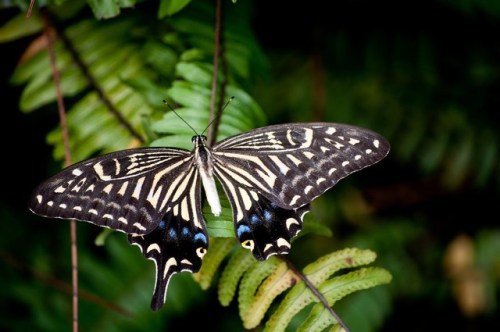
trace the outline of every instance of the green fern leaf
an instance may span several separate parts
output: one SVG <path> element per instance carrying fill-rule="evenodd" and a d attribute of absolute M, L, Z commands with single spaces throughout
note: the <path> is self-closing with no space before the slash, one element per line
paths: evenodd
<path fill-rule="evenodd" d="M 251 302 L 244 312 L 240 311 L 240 314 L 245 328 L 250 329 L 255 328 L 262 320 L 266 312 L 269 308 L 276 297 L 296 283 L 299 278 L 293 271 L 289 269 L 287 265 L 284 261 L 280 261 L 272 272 L 262 283 L 259 287 Z"/>
<path fill-rule="evenodd" d="M 259 262 L 255 260 L 244 275 L 241 281 L 239 291 L 238 297 L 238 301 L 240 316 L 244 317 L 247 313 L 248 309 L 252 306 L 252 302 L 254 301 L 254 294 L 256 294 L 258 288 L 264 279 L 275 270 L 278 266 L 280 262 L 277 258 L 273 256 L 264 262 Z M 247 255 L 252 255 L 249 251 Z"/>
<path fill-rule="evenodd" d="M 204 257 L 201 269 L 197 273 L 193 274 L 193 278 L 198 282 L 203 289 L 208 289 L 212 282 L 214 276 L 220 265 L 224 259 L 234 247 L 236 242 L 235 238 L 210 238 L 210 249 Z"/>
<path fill-rule="evenodd" d="M 238 284 L 243 275 L 251 265 L 255 263 L 255 258 L 248 251 L 241 248 L 238 248 L 230 258 L 222 273 L 221 277 L 218 284 L 218 295 L 220 303 L 224 306 L 228 306 L 234 297 L 235 295 Z"/>
<path fill-rule="evenodd" d="M 345 248 L 347 249 L 340 250 L 324 256 L 315 261 L 304 268 L 303 271 L 311 282 L 316 286 L 317 286 L 336 272 L 342 269 L 364 265 L 371 263 L 376 259 L 376 254 L 369 250 L 365 250 L 354 248 Z"/>

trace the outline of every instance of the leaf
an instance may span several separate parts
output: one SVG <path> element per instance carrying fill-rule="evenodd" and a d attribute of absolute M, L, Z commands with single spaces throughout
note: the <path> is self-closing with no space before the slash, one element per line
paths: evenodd
<path fill-rule="evenodd" d="M 191 0 L 161 0 L 159 9 L 158 14 L 158 18 L 163 18 L 166 16 L 170 16 L 178 12 L 191 2 Z"/>
<path fill-rule="evenodd" d="M 369 250 L 363 250 L 355 248 L 349 248 L 341 250 L 329 254 L 322 257 L 307 266 L 303 270 L 313 284 L 318 285 L 324 281 L 336 272 L 342 269 L 364 265 L 371 263 L 376 259 L 376 254 Z"/>
<path fill-rule="evenodd" d="M 230 258 L 222 273 L 218 286 L 218 295 L 220 303 L 224 306 L 228 306 L 234 297 L 240 279 L 250 266 L 255 263 L 255 259 L 249 251 L 239 248 Z"/>
<path fill-rule="evenodd" d="M 0 27 L 0 43 L 4 43 L 25 37 L 38 32 L 42 29 L 42 21 L 38 15 L 33 15 L 27 19 L 24 13 L 16 16 Z"/>
<path fill-rule="evenodd" d="M 88 3 L 94 13 L 95 17 L 99 19 L 105 18 L 103 19 L 111 18 L 117 16 L 120 12 L 120 8 L 134 6 L 137 0 L 123 0 L 109 1 L 91 0 L 87 0 Z"/>
<path fill-rule="evenodd" d="M 355 291 L 362 289 L 389 282 L 390 278 L 388 272 L 382 269 L 386 274 L 369 279 L 372 275 L 366 272 L 358 272 L 364 269 L 357 270 L 347 274 L 327 279 L 334 273 L 342 269 L 355 267 L 367 264 L 371 262 L 375 259 L 375 255 L 372 251 L 353 248 L 340 250 L 324 256 L 304 268 L 303 272 L 312 284 L 316 286 L 326 299 L 332 304 L 339 299 Z M 279 306 L 267 322 L 265 329 L 267 331 L 284 331 L 293 317 L 308 305 L 319 301 L 306 286 L 303 282 L 300 282 L 289 291 Z M 341 285 L 336 288 L 336 285 Z"/>
<path fill-rule="evenodd" d="M 278 307 L 267 321 L 264 331 L 284 331 L 292 319 L 303 309 L 309 306 L 306 320 L 302 324 L 301 331 L 320 331 L 329 326 L 335 328 L 336 324 L 330 313 L 296 273 L 289 268 L 286 262 L 274 256 L 263 262 L 259 262 L 254 259 L 251 252 L 238 246 L 236 250 L 231 250 L 236 240 L 222 250 L 216 249 L 215 259 L 207 254 L 203 262 L 208 259 L 209 271 L 207 280 L 211 281 L 215 272 L 214 267 L 219 266 L 223 259 L 223 255 L 231 254 L 229 259 L 221 275 L 218 288 L 219 300 L 223 306 L 228 306 L 238 291 L 238 307 L 243 324 L 246 329 L 252 329 L 259 325 L 279 295 L 286 291 L 284 298 L 277 303 Z M 332 277 L 332 275 L 342 269 L 353 268 L 373 262 L 376 256 L 372 251 L 353 248 L 347 248 L 324 256 L 304 268 L 305 277 L 313 284 L 331 306 L 340 299 L 354 292 L 390 282 L 392 276 L 385 269 L 374 267 L 355 269 L 348 273 Z M 205 281 L 201 287 L 207 288 L 209 283 Z"/>
<path fill-rule="evenodd" d="M 291 270 L 290 270 L 285 262 L 281 261 L 267 278 L 260 285 L 253 299 L 244 311 L 240 309 L 240 314 L 245 328 L 251 329 L 257 326 L 262 320 L 266 312 L 275 298 L 297 282 L 300 278 Z"/>
<path fill-rule="evenodd" d="M 277 268 L 280 262 L 276 257 L 272 256 L 267 260 L 263 262 L 259 262 L 254 259 L 252 263 L 243 276 L 241 280 L 238 297 L 239 309 L 240 315 L 243 316 L 247 314 L 248 308 L 250 308 L 255 299 L 254 294 L 256 294 L 258 288 L 264 279 Z M 247 251 L 248 255 L 252 254 Z M 243 325 L 247 325 L 244 321 Z"/>

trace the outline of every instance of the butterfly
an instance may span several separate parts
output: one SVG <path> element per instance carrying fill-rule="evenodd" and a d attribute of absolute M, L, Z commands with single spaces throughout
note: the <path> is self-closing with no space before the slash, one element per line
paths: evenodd
<path fill-rule="evenodd" d="M 310 202 L 348 175 L 380 161 L 389 153 L 390 145 L 384 137 L 370 130 L 350 125 L 318 122 L 314 123 L 293 123 L 267 126 L 227 138 L 209 148 L 206 136 L 196 135 L 192 137 L 193 151 L 169 147 L 146 147 L 117 151 L 80 162 L 68 167 L 39 185 L 34 191 L 29 203 L 30 210 L 39 216 L 81 220 L 126 233 L 130 243 L 138 246 L 145 258 L 153 260 L 156 266 L 156 280 L 151 306 L 154 311 L 164 306 L 169 281 L 173 274 L 182 271 L 198 272 L 208 248 L 209 240 L 202 210 L 203 203 L 201 186 L 213 215 L 218 216 L 222 211 L 215 179 L 220 183 L 231 204 L 235 234 L 242 246 L 251 251 L 256 259 L 264 260 L 272 256 L 290 253 L 292 240 L 302 228 L 304 215 L 308 212 Z"/>

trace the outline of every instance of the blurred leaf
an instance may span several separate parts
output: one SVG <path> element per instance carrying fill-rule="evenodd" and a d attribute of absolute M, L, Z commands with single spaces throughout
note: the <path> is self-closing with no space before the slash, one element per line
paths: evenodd
<path fill-rule="evenodd" d="M 120 9 L 124 7 L 131 7 L 136 4 L 136 0 L 112 0 L 114 1 L 108 0 L 103 1 L 101 0 L 86 0 L 93 11 L 96 18 L 100 19 L 104 19 L 111 18 L 116 16 L 120 13 Z"/>
<path fill-rule="evenodd" d="M 158 13 L 158 17 L 161 18 L 172 15 L 178 12 L 191 2 L 191 0 L 161 0 Z"/>
<path fill-rule="evenodd" d="M 0 43 L 7 42 L 25 37 L 40 31 L 42 28 L 42 22 L 38 16 L 34 15 L 27 19 L 24 14 L 21 14 L 16 16 L 0 27 Z"/>

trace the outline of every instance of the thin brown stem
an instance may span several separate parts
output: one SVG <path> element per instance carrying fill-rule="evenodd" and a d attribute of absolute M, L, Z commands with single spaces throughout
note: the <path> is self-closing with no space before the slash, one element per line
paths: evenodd
<path fill-rule="evenodd" d="M 219 59 L 221 55 L 220 51 L 221 39 L 221 24 L 222 9 L 221 0 L 216 0 L 215 22 L 214 45 L 213 68 L 210 101 L 210 111 L 209 124 L 218 116 L 215 112 L 216 97 L 217 91 L 218 70 L 219 64 Z M 216 133 L 218 124 L 215 123 L 208 128 L 208 144 L 212 146 L 215 141 Z"/>
<path fill-rule="evenodd" d="M 29 18 L 31 15 L 32 11 L 35 1 L 36 0 L 31 0 L 30 3 L 30 4 L 27 10 L 26 17 L 27 18 Z"/>
<path fill-rule="evenodd" d="M 220 59 L 222 71 L 222 79 L 220 83 L 220 87 L 218 97 L 218 101 L 217 112 L 215 115 L 215 119 L 213 123 L 214 132 L 211 143 L 214 144 L 216 139 L 217 131 L 219 127 L 222 114 L 225 107 L 234 97 L 230 97 L 230 99 L 225 100 L 225 88 L 227 84 L 228 70 L 227 60 L 224 54 L 224 44 L 225 43 L 221 42 L 220 51 Z"/>
<path fill-rule="evenodd" d="M 56 54 L 54 48 L 54 34 L 49 22 L 48 16 L 44 12 L 44 34 L 47 40 L 47 46 L 55 89 L 61 130 L 63 138 L 65 161 L 65 166 L 69 166 L 71 163 L 71 155 L 68 130 L 67 124 L 65 107 L 60 84 L 60 73 L 57 64 Z M 78 258 L 76 222 L 73 218 L 70 222 L 71 252 L 72 280 L 72 328 L 73 332 L 77 332 L 79 326 L 78 303 Z"/>

